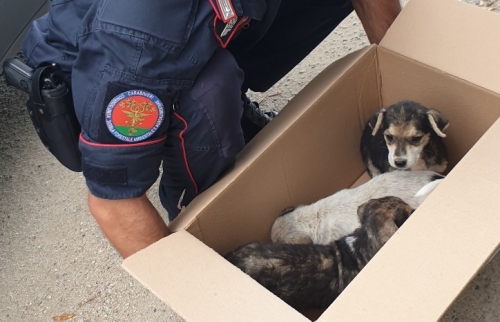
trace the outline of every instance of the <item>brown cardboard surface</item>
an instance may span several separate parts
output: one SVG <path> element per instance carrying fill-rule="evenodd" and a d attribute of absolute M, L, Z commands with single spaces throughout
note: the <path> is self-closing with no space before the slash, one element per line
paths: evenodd
<path fill-rule="evenodd" d="M 370 178 L 369 174 L 365 171 L 354 183 L 354 184 L 349 187 L 351 188 L 355 188 L 361 185 L 369 180 L 370 180 Z"/>
<path fill-rule="evenodd" d="M 497 162 L 500 157 L 500 146 L 497 141 L 500 136 L 500 121 L 498 121 L 480 140 L 418 209 L 327 310 L 318 321 L 366 321 L 368 316 L 370 321 L 436 321 L 468 282 L 499 245 L 500 237 L 498 230 L 500 219 L 498 212 L 500 205 L 500 169 Z"/>
<path fill-rule="evenodd" d="M 496 59 L 500 50 L 500 39 L 498 31 L 500 30 L 500 21 L 498 14 L 455 0 L 413 0 L 408 3 L 379 45 L 426 64 L 500 94 L 500 79 L 498 71 L 500 70 L 500 60 Z"/>
<path fill-rule="evenodd" d="M 246 321 L 250 322 L 261 321 L 305 322 L 309 320 L 251 279 L 216 253 L 187 232 L 180 230 L 174 234 L 161 240 L 142 251 L 124 260 L 123 267 L 158 297 L 167 303 L 187 321 Z"/>
<path fill-rule="evenodd" d="M 200 236 L 203 242 L 223 255 L 236 247 L 254 241 L 268 241 L 272 224 L 283 209 L 290 206 L 313 202 L 338 190 L 350 186 L 365 171 L 358 150 L 361 133 L 368 116 L 379 108 L 378 76 L 376 72 L 376 52 L 373 46 L 371 49 L 357 54 L 349 64 L 349 69 L 344 71 L 345 65 L 341 65 L 340 70 L 332 67 L 324 71 L 299 94 L 290 103 L 270 125 L 263 130 L 261 140 L 247 148 L 233 171 L 223 179 L 230 182 L 221 192 L 221 185 L 211 188 L 217 191 L 217 196 L 196 214 L 196 226 L 187 225 L 186 230 L 190 232 L 192 227 L 201 232 Z M 251 159 L 250 163 L 245 162 L 247 158 Z M 340 125 L 337 120 L 344 120 Z"/>

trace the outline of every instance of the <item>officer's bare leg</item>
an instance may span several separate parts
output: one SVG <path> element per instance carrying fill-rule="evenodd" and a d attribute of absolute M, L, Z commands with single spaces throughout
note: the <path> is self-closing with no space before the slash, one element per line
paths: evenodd
<path fill-rule="evenodd" d="M 168 235 L 169 231 L 165 223 L 154 207 L 145 195 L 138 198 L 115 200 L 102 199 L 94 196 L 89 191 L 88 202 L 89 209 L 107 238 L 124 259 L 127 257 Z"/>

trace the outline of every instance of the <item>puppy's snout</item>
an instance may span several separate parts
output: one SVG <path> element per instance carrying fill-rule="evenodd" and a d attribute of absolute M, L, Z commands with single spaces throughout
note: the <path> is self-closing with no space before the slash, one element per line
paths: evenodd
<path fill-rule="evenodd" d="M 396 167 L 402 168 L 406 166 L 407 162 L 406 160 L 395 160 L 395 163 Z"/>

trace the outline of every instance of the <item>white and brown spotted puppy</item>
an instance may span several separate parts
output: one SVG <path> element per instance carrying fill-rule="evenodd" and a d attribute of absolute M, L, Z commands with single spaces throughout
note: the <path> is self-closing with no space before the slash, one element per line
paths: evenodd
<path fill-rule="evenodd" d="M 443 131 L 448 127 L 449 122 L 439 111 L 427 108 L 414 101 L 401 101 L 393 105 L 379 110 L 368 121 L 363 133 L 360 146 L 362 157 L 368 172 L 372 177 L 387 172 L 395 170 L 430 170 L 442 173 L 447 169 L 447 154 L 443 139 L 446 135 Z"/>
<path fill-rule="evenodd" d="M 327 244 L 351 233 L 361 225 L 357 213 L 357 207 L 371 199 L 389 196 L 399 197 L 412 207 L 417 208 L 442 180 L 444 176 L 432 171 L 393 171 L 376 176 L 365 183 L 355 188 L 341 190 L 327 197 L 308 205 L 302 205 L 284 210 L 273 224 L 271 231 L 271 238 L 273 242 L 294 244 Z"/>
<path fill-rule="evenodd" d="M 361 227 L 351 234 L 328 245 L 310 245 L 268 244 L 253 243 L 245 246 L 226 256 L 229 261 L 287 303 L 296 309 L 327 308 L 355 277 L 406 220 L 414 210 L 400 198 L 392 197 L 386 197 L 379 199 L 373 199 L 360 206 L 357 213 L 361 222 Z"/>

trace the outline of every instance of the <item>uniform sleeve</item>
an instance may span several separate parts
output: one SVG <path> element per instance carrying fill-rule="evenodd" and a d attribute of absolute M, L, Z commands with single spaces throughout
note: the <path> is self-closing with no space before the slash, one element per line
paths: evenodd
<path fill-rule="evenodd" d="M 196 76 L 219 45 L 208 26 L 215 16 L 208 1 L 166 0 L 139 1 L 135 0 L 113 0 L 109 1 L 95 1 L 86 16 L 84 26 L 78 37 L 79 53 L 72 72 L 72 88 L 76 113 L 82 128 L 79 146 L 82 153 L 82 168 L 89 189 L 94 196 L 107 199 L 122 199 L 138 197 L 144 194 L 158 178 L 173 101 L 181 92 L 190 88 Z"/>

